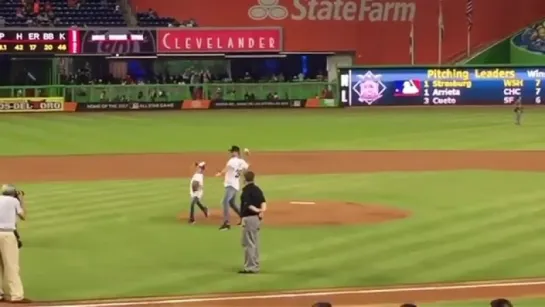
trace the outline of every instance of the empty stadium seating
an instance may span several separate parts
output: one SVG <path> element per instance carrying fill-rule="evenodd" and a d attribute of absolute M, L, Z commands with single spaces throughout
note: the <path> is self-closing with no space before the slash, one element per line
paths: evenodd
<path fill-rule="evenodd" d="M 138 25 L 141 27 L 166 27 L 170 25 L 176 24 L 176 20 L 173 18 L 165 17 L 161 17 L 151 16 L 150 14 L 146 13 L 137 13 L 136 18 L 137 16 Z"/>
<path fill-rule="evenodd" d="M 40 2 L 41 12 L 45 11 L 47 1 L 51 4 L 53 16 L 49 16 L 48 21 L 37 21 L 36 15 L 26 13 L 24 18 L 16 16 L 17 10 L 22 8 L 21 1 L 5 1 L 0 7 L 0 14 L 5 20 L 6 26 L 19 27 L 46 25 L 53 23 L 57 27 L 84 26 L 95 27 L 99 26 L 110 27 L 122 27 L 127 26 L 122 14 L 120 11 L 116 11 L 116 0 L 87 0 L 76 7 L 71 7 L 67 0 L 53 0 Z M 29 24 L 29 19 L 35 20 L 36 24 Z"/>

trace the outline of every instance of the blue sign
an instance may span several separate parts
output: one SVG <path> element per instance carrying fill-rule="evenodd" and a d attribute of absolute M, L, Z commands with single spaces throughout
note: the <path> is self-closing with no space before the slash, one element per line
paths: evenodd
<path fill-rule="evenodd" d="M 545 90 L 543 82 L 545 78 L 545 67 L 451 67 L 413 67 L 397 68 L 393 67 L 375 68 L 340 68 L 340 97 L 345 106 L 363 106 L 388 105 L 392 106 L 423 105 L 487 105 L 510 104 L 521 98 L 523 104 L 540 104 L 545 97 Z"/>

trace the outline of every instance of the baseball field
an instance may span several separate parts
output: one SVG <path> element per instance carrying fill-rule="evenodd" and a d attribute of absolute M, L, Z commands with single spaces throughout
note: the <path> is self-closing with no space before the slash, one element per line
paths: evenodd
<path fill-rule="evenodd" d="M 522 126 L 514 126 L 511 108 L 379 108 L 352 110 L 229 111 L 79 114 L 0 115 L 1 146 L 0 151 L 0 181 L 13 183 L 26 192 L 28 220 L 19 224 L 24 244 L 22 251 L 22 274 L 27 296 L 40 302 L 36 305 L 103 307 L 150 305 L 183 307 L 208 306 L 310 306 L 313 301 L 327 300 L 338 306 L 396 306 L 403 302 L 415 302 L 425 306 L 484 306 L 489 298 L 508 297 L 518 306 L 543 306 L 545 294 L 545 109 L 528 108 Z M 257 275 L 237 275 L 243 260 L 239 227 L 223 232 L 218 231 L 222 180 L 213 176 L 226 162 L 231 144 L 252 149 L 249 160 L 269 203 L 262 231 L 262 272 Z M 187 225 L 189 180 L 193 162 L 200 160 L 208 162 L 204 201 L 216 211 L 207 219 L 198 215 L 196 225 Z"/>

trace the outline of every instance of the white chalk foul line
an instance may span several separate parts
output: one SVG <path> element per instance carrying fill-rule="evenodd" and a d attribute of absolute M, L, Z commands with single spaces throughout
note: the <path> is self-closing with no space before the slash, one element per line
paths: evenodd
<path fill-rule="evenodd" d="M 302 297 L 317 297 L 341 295 L 366 294 L 412 292 L 438 291 L 449 290 L 477 289 L 482 288 L 519 287 L 545 285 L 545 280 L 540 281 L 498 282 L 467 284 L 441 285 L 439 286 L 421 286 L 375 289 L 346 290 L 319 292 L 308 292 L 290 293 L 254 295 L 236 296 L 210 297 L 169 299 L 159 300 L 148 299 L 148 300 L 127 301 L 121 302 L 108 302 L 63 304 L 36 306 L 39 307 L 110 307 L 139 306 L 154 305 L 202 303 L 210 302 L 233 301 L 243 301 L 265 299 L 297 298 Z"/>

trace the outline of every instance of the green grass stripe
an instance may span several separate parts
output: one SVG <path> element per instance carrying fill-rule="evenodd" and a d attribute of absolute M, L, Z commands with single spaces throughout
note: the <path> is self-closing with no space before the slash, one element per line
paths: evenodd
<path fill-rule="evenodd" d="M 361 110 L 298 111 L 246 112 L 205 112 L 105 114 L 69 115 L 64 114 L 2 115 L 0 130 L 7 143 L 17 141 L 17 146 L 2 147 L 0 155 L 112 153 L 207 151 L 222 151 L 225 146 L 235 142 L 257 150 L 407 149 L 545 149 L 541 138 L 545 131 L 545 108 L 533 108 L 528 110 L 523 127 L 514 127 L 510 108 L 437 108 L 395 109 L 381 108 Z M 226 128 L 234 137 L 225 137 Z"/>

